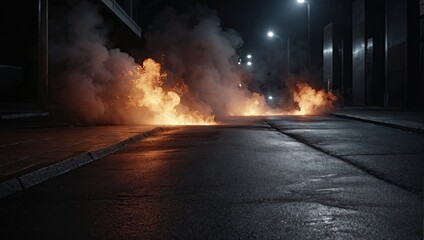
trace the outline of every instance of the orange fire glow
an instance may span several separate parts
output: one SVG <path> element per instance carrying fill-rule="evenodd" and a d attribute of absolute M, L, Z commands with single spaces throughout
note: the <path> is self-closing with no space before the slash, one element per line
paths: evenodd
<path fill-rule="evenodd" d="M 257 93 L 253 93 L 250 99 L 248 99 L 248 101 L 241 105 L 241 109 L 243 109 L 243 114 L 249 116 L 251 116 L 262 115 L 264 111 L 266 108 L 266 103 L 263 98 L 262 96 Z"/>
<path fill-rule="evenodd" d="M 332 92 L 327 92 L 324 90 L 316 90 L 312 88 L 309 84 L 305 83 L 296 83 L 296 89 L 292 90 L 293 97 L 293 101 L 298 104 L 298 109 L 289 111 L 276 108 L 270 108 L 267 104 L 264 96 L 254 93 L 246 100 L 241 104 L 240 103 L 238 111 L 230 112 L 230 115 L 251 116 L 259 116 L 282 115 L 313 115 L 322 114 L 332 110 L 334 102 L 338 99 Z"/>
<path fill-rule="evenodd" d="M 211 111 L 206 113 L 197 111 L 185 105 L 181 102 L 181 98 L 184 94 L 188 99 L 192 98 L 189 86 L 182 82 L 177 84 L 169 90 L 164 89 L 163 84 L 167 76 L 166 74 L 162 72 L 160 64 L 151 59 L 146 59 L 141 66 L 136 66 L 133 71 L 128 73 L 132 78 L 132 88 L 127 103 L 127 107 L 140 110 L 143 114 L 143 118 L 148 119 L 148 123 L 154 124 L 177 125 L 211 125 L 216 124 L 215 117 Z M 333 93 L 322 90 L 316 90 L 306 83 L 296 83 L 296 89 L 292 90 L 293 100 L 298 105 L 298 109 L 290 111 L 286 111 L 276 108 L 271 108 L 263 96 L 257 93 L 240 92 L 242 97 L 238 97 L 228 103 L 227 108 L 228 115 L 237 116 L 256 116 L 279 115 L 312 115 L 324 113 L 332 109 L 336 97 Z"/>
<path fill-rule="evenodd" d="M 338 98 L 331 92 L 327 92 L 324 90 L 316 90 L 306 83 L 296 83 L 297 91 L 294 91 L 293 96 L 293 100 L 299 105 L 299 109 L 291 113 L 294 115 L 311 115 L 324 113 L 329 111 L 333 109 L 333 104 Z"/>
<path fill-rule="evenodd" d="M 143 110 L 147 109 L 151 116 L 150 123 L 155 124 L 178 125 L 210 125 L 215 124 L 214 115 L 210 114 L 201 113 L 197 111 L 191 111 L 188 107 L 181 104 L 181 94 L 188 90 L 186 85 L 178 85 L 175 87 L 175 91 L 169 91 L 162 89 L 163 82 L 166 77 L 166 74 L 161 72 L 161 68 L 160 64 L 151 59 L 147 59 L 143 62 L 143 66 L 137 66 L 135 71 L 131 73 L 136 76 L 133 85 L 127 104 L 130 107 L 142 108 Z"/>
<path fill-rule="evenodd" d="M 234 116 L 257 116 L 272 115 L 272 110 L 268 107 L 264 97 L 261 95 L 257 93 L 252 93 L 251 95 L 238 101 L 236 101 L 228 106 L 228 109 L 229 115 Z"/>

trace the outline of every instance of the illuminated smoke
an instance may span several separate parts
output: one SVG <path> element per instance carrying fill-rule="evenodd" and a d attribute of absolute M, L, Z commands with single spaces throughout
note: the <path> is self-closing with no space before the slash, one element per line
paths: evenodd
<path fill-rule="evenodd" d="M 202 7 L 198 7 L 189 14 L 177 14 L 175 10 L 170 8 L 158 15 L 147 37 L 147 48 L 150 54 L 156 59 L 163 59 L 163 68 L 168 74 L 170 82 L 183 83 L 190 87 L 191 97 L 195 97 L 196 101 L 188 102 L 191 107 L 199 110 L 207 106 L 211 108 L 214 115 L 219 119 L 224 116 L 235 115 L 252 116 L 256 115 L 301 114 L 322 114 L 331 109 L 333 103 L 336 99 L 334 95 L 321 90 L 317 92 L 306 83 L 300 83 L 289 92 L 285 93 L 290 95 L 292 105 L 282 102 L 278 108 L 271 108 L 263 95 L 250 91 L 245 87 L 238 86 L 242 82 L 249 82 L 247 70 L 236 63 L 240 57 L 236 53 L 236 49 L 242 46 L 243 42 L 238 33 L 231 29 L 223 29 L 219 20 L 212 11 Z M 184 95 L 182 101 L 187 102 Z"/>
<path fill-rule="evenodd" d="M 51 60 L 58 70 L 55 74 L 53 85 L 57 88 L 59 93 L 56 97 L 73 119 L 84 123 L 133 124 L 214 124 L 216 120 L 231 115 L 317 114 L 329 109 L 335 97 L 322 91 L 316 91 L 304 84 L 299 84 L 293 92 L 295 109 L 271 108 L 262 95 L 250 91 L 245 87 L 249 74 L 237 64 L 238 57 L 236 51 L 243 43 L 239 35 L 231 29 L 223 29 L 218 18 L 205 8 L 198 8 L 190 14 L 180 15 L 171 9 L 162 12 L 156 19 L 147 36 L 146 55 L 152 58 L 144 60 L 141 64 L 136 63 L 132 57 L 118 49 L 108 49 L 103 20 L 94 7 L 86 3 L 81 3 L 75 5 L 56 26 L 67 31 L 56 35 L 51 46 Z"/>
<path fill-rule="evenodd" d="M 299 110 L 294 110 L 291 114 L 298 115 L 313 115 L 326 113 L 330 112 L 333 108 L 333 104 L 337 99 L 335 95 L 331 92 L 327 92 L 323 90 L 316 90 L 306 83 L 300 82 L 296 84 L 296 88 L 293 92 L 293 100 L 298 104 Z"/>
<path fill-rule="evenodd" d="M 67 30 L 64 37 L 53 43 L 51 52 L 54 53 L 51 58 L 56 67 L 63 70 L 56 75 L 54 84 L 60 93 L 57 97 L 59 102 L 66 108 L 66 112 L 75 120 L 86 123 L 140 124 L 214 124 L 214 118 L 209 107 L 203 106 L 200 111 L 182 103 L 178 94 L 178 85 L 174 86 L 175 92 L 170 88 L 166 89 L 163 85 L 167 75 L 161 71 L 159 64 L 150 59 L 145 60 L 142 66 L 135 63 L 133 58 L 118 49 L 107 50 L 102 19 L 98 16 L 94 7 L 85 3 L 74 6 L 73 11 L 69 12 L 61 23 L 63 28 Z"/>
<path fill-rule="evenodd" d="M 189 86 L 197 101 L 189 104 L 198 110 L 206 105 L 210 107 L 218 118 L 231 114 L 241 114 L 243 106 L 249 102 L 256 103 L 257 94 L 252 93 L 245 88 L 240 88 L 238 83 L 243 82 L 244 69 L 236 64 L 239 58 L 236 53 L 236 49 L 242 45 L 242 39 L 234 30 L 221 28 L 219 19 L 208 9 L 199 7 L 190 14 L 179 15 L 172 9 L 167 9 L 156 18 L 151 31 L 147 36 L 147 49 L 155 59 L 159 59 L 164 56 L 163 67 L 169 76 L 169 81 L 182 82 Z M 267 106 L 263 103 L 258 103 L 263 107 Z"/>
<path fill-rule="evenodd" d="M 151 59 L 147 59 L 143 63 L 142 67 L 137 66 L 135 70 L 129 73 L 130 75 L 135 77 L 132 81 L 132 86 L 127 103 L 136 112 L 140 111 L 140 109 L 146 108 L 151 115 L 148 121 L 149 123 L 158 124 L 214 124 L 214 115 L 201 113 L 190 109 L 180 103 L 180 96 L 184 92 L 172 91 L 167 91 L 162 88 L 163 81 L 166 77 L 166 74 L 161 73 L 160 64 Z"/>

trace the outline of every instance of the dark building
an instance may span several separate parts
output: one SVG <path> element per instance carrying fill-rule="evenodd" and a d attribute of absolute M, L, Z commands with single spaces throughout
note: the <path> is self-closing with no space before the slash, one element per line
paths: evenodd
<path fill-rule="evenodd" d="M 386 2 L 386 60 L 387 70 L 386 74 L 387 90 L 387 100 L 386 104 L 390 107 L 401 108 L 405 107 L 414 108 L 421 106 L 420 101 L 420 93 L 422 96 L 422 91 L 420 91 L 419 62 L 419 4 L 418 0 L 391 0 Z"/>
<path fill-rule="evenodd" d="M 351 52 L 351 30 L 350 26 L 335 25 L 331 23 L 324 27 L 323 46 L 323 85 L 330 89 L 339 93 L 344 97 L 343 103 L 349 105 L 351 104 L 352 88 L 352 80 L 351 61 L 352 57 Z"/>
<path fill-rule="evenodd" d="M 384 71 L 384 46 L 385 48 L 384 31 L 385 26 L 384 19 L 384 0 L 354 0 L 352 8 L 352 96 L 352 103 L 356 106 L 382 106 L 384 103 L 384 82 L 385 78 Z"/>
<path fill-rule="evenodd" d="M 424 60 L 424 0 L 420 0 L 420 55 L 421 53 L 420 60 L 420 67 L 421 71 L 420 72 L 421 92 L 421 104 L 424 105 Z"/>
<path fill-rule="evenodd" d="M 0 30 L 2 34 L 0 49 L 0 104 L 11 103 L 33 103 L 37 101 L 37 90 L 38 84 L 37 75 L 38 69 L 37 65 L 39 61 L 38 44 L 38 31 L 39 27 L 38 22 L 39 18 L 38 13 L 39 1 L 28 1 L 24 3 L 21 1 L 4 1 L 0 10 Z"/>
<path fill-rule="evenodd" d="M 396 109 L 408 108 L 413 109 L 420 108 L 424 105 L 423 100 L 423 81 L 420 77 L 419 24 L 419 0 L 353 0 L 352 5 L 352 105 L 357 106 L 379 106 Z"/>
<path fill-rule="evenodd" d="M 49 22 L 54 14 L 51 9 L 66 8 L 73 1 L 51 0 L 31 0 L 27 1 L 4 1 L 0 10 L 0 30 L 2 34 L 0 49 L 0 111 L 42 109 L 46 109 L 47 105 L 51 103 L 50 94 L 48 55 L 49 57 Z M 126 0 L 121 0 L 117 2 L 113 0 L 90 0 L 92 4 L 98 6 L 99 12 L 110 28 L 109 36 L 113 47 L 118 47 L 132 54 L 142 47 L 142 33 L 139 23 L 140 1 Z"/>

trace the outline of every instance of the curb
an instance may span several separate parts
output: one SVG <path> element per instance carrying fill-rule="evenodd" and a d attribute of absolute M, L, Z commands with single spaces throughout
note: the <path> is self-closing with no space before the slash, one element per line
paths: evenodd
<path fill-rule="evenodd" d="M 166 128 L 158 127 L 151 130 L 137 134 L 131 137 L 106 147 L 94 151 L 86 152 L 63 161 L 50 165 L 41 168 L 17 177 L 4 181 L 0 183 L 0 199 L 28 188 L 52 178 L 63 174 L 67 172 L 99 159 L 124 148 L 128 145 L 150 136 L 154 135 L 162 131 L 169 130 Z"/>
<path fill-rule="evenodd" d="M 19 119 L 26 118 L 41 117 L 45 117 L 51 115 L 47 112 L 31 112 L 27 113 L 16 113 L 6 114 L 0 115 L 0 120 L 8 120 Z"/>
<path fill-rule="evenodd" d="M 393 128 L 415 133 L 424 134 L 424 129 L 415 127 L 398 124 L 391 122 L 383 121 L 379 121 L 367 118 L 360 117 L 353 115 L 336 113 L 332 113 L 330 114 L 336 117 L 349 119 L 362 121 L 363 122 L 372 123 L 378 125 L 380 125 Z"/>

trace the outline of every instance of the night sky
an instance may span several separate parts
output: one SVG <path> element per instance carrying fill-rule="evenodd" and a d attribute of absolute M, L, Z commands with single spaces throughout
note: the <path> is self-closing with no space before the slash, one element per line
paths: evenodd
<path fill-rule="evenodd" d="M 237 31 L 242 36 L 244 43 L 242 50 L 244 53 L 250 52 L 254 53 L 262 50 L 267 45 L 272 44 L 266 37 L 266 33 L 270 28 L 283 38 L 288 36 L 294 44 L 297 41 L 306 41 L 307 37 L 307 6 L 299 4 L 295 0 L 196 0 L 175 1 L 157 0 L 143 3 L 144 13 L 143 19 L 141 24 L 143 29 L 147 29 L 155 14 L 163 9 L 167 6 L 172 6 L 183 13 L 185 8 L 198 4 L 206 5 L 211 9 L 215 10 L 217 15 L 222 21 L 223 28 L 231 28 Z M 350 25 L 351 21 L 351 0 L 311 0 L 311 26 L 312 62 L 319 68 L 322 64 L 322 45 L 323 27 L 330 22 L 337 24 Z"/>

